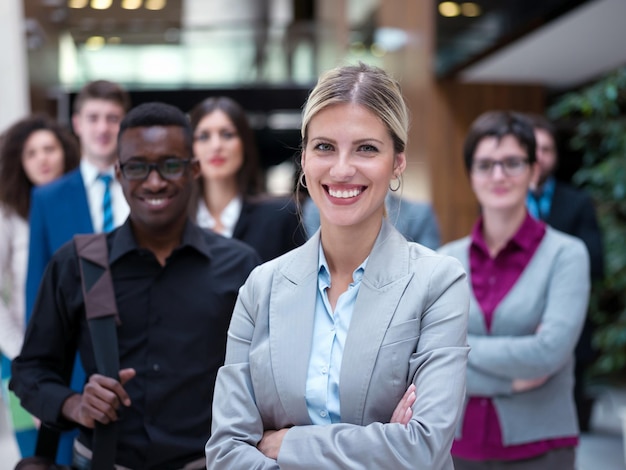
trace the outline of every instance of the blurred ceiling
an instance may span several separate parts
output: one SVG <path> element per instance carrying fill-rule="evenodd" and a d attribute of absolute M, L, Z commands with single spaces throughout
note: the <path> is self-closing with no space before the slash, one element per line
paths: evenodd
<path fill-rule="evenodd" d="M 457 74 L 462 81 L 493 83 L 499 82 L 540 84 L 555 90 L 565 90 L 580 86 L 620 66 L 626 65 L 626 0 L 594 0 L 585 2 L 527 33 L 465 67 Z"/>
<path fill-rule="evenodd" d="M 454 77 L 469 82 L 497 82 L 541 84 L 553 89 L 567 89 L 584 83 L 626 62 L 626 0 L 474 0 L 480 15 L 446 18 L 436 11 L 437 41 L 436 72 L 439 77 Z M 121 0 L 108 0 L 112 7 L 105 10 L 96 10 L 88 6 L 83 8 L 68 8 L 68 2 L 85 0 L 23 0 L 29 49 L 36 51 L 68 31 L 78 50 L 83 48 L 89 37 L 100 36 L 105 44 L 199 46 L 215 40 L 217 31 L 221 35 L 215 47 L 232 62 L 254 54 L 255 43 L 265 28 L 278 37 L 305 4 L 312 11 L 316 2 L 311 0 L 166 0 L 162 9 L 149 11 L 144 5 L 153 0 L 144 0 L 142 7 L 134 10 L 125 10 L 120 7 Z M 371 42 L 376 37 L 375 10 L 380 0 L 346 0 L 351 41 Z M 248 41 L 247 48 L 233 48 L 231 42 Z M 184 60 L 188 62 L 195 60 L 196 55 L 188 54 Z M 233 66 L 221 60 L 221 67 Z"/>

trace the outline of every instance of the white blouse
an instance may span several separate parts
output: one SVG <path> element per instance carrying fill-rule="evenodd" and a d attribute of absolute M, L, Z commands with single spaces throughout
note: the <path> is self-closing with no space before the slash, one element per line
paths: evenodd
<path fill-rule="evenodd" d="M 5 356 L 12 360 L 20 353 L 25 329 L 25 280 L 26 276 L 29 230 L 27 221 L 13 211 L 0 204 L 0 349 Z"/>
<path fill-rule="evenodd" d="M 220 219 L 220 221 L 224 229 L 220 234 L 228 238 L 232 238 L 235 227 L 239 219 L 241 212 L 243 203 L 241 197 L 234 197 L 227 205 L 222 212 Z M 215 219 L 208 209 L 203 199 L 199 199 L 196 217 L 196 224 L 203 228 L 214 230 L 216 223 Z"/>

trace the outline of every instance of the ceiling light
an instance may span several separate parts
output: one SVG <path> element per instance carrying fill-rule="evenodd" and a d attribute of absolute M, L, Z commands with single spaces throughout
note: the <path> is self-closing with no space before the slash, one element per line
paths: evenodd
<path fill-rule="evenodd" d="M 112 1 L 113 0 L 91 0 L 91 6 L 93 9 L 100 10 L 105 10 L 111 7 Z"/>
<path fill-rule="evenodd" d="M 101 36 L 90 36 L 85 42 L 85 46 L 87 50 L 94 51 L 101 49 L 105 44 L 105 38 Z"/>
<path fill-rule="evenodd" d="M 84 8 L 87 6 L 88 0 L 68 0 L 68 7 L 70 8 L 77 9 Z"/>
<path fill-rule="evenodd" d="M 162 10 L 166 5 L 166 0 L 146 0 L 145 4 L 145 8 L 149 10 Z"/>
<path fill-rule="evenodd" d="M 455 17 L 460 15 L 461 9 L 458 3 L 450 1 L 446 1 L 439 4 L 438 9 L 440 14 L 445 17 Z"/>
<path fill-rule="evenodd" d="M 465 2 L 461 4 L 461 12 L 463 16 L 470 17 L 477 17 L 481 15 L 481 10 L 480 6 L 476 3 L 472 2 Z"/>
<path fill-rule="evenodd" d="M 122 0 L 121 5 L 122 8 L 128 10 L 135 10 L 140 8 L 142 3 L 142 0 Z"/>

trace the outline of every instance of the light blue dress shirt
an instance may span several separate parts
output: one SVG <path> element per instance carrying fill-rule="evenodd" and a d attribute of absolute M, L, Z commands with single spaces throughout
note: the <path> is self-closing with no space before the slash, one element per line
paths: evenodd
<path fill-rule="evenodd" d="M 312 347 L 307 377 L 305 398 L 309 415 L 313 424 L 321 425 L 341 422 L 339 383 L 342 358 L 347 334 L 353 314 L 354 307 L 367 261 L 367 258 L 353 273 L 353 281 L 349 286 L 347 291 L 341 294 L 333 312 L 327 296 L 327 289 L 331 284 L 330 274 L 321 244 L 319 248 L 318 289 L 314 321 Z"/>
<path fill-rule="evenodd" d="M 540 194 L 535 194 L 531 191 L 528 192 L 527 197 L 527 207 L 531 215 L 536 219 L 545 221 L 550 213 L 552 201 L 556 184 L 554 177 L 549 177 L 544 184 Z"/>

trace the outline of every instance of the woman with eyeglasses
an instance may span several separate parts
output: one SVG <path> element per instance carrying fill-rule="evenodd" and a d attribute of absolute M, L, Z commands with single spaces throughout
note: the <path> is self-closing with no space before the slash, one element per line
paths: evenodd
<path fill-rule="evenodd" d="M 530 216 L 526 208 L 526 194 L 537 169 L 533 126 L 526 117 L 516 112 L 498 111 L 483 114 L 475 120 L 465 140 L 464 161 L 472 187 L 481 208 L 481 215 L 469 236 L 445 245 L 439 251 L 459 259 L 469 275 L 471 292 L 468 340 L 471 350 L 469 355 L 465 412 L 452 449 L 456 470 L 508 469 L 525 470 L 574 470 L 579 431 L 573 397 L 574 350 L 586 315 L 590 287 L 588 254 L 582 241 L 553 229 Z"/>
<path fill-rule="evenodd" d="M 194 156 L 200 161 L 201 177 L 197 179 L 197 194 L 192 201 L 191 215 L 198 225 L 215 231 L 227 237 L 239 239 L 256 249 L 263 261 L 268 261 L 304 243 L 306 237 L 298 216 L 294 198 L 271 197 L 263 193 L 256 145 L 253 132 L 242 107 L 231 98 L 221 96 L 207 98 L 191 110 L 190 117 L 194 134 Z"/>

